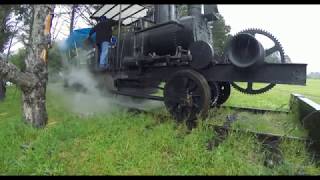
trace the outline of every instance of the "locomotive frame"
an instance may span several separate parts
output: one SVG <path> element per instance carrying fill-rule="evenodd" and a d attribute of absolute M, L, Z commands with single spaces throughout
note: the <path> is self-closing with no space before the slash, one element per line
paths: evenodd
<path fill-rule="evenodd" d="M 203 6 L 198 4 L 188 6 L 188 16 L 176 19 L 174 5 L 155 5 L 151 14 L 145 6 L 133 4 L 108 4 L 103 6 L 90 17 L 97 18 L 104 16 L 118 21 L 117 45 L 109 50 L 109 69 L 105 72 L 96 72 L 93 67 L 97 59 L 91 61 L 91 72 L 102 78 L 102 87 L 107 91 L 117 94 L 133 97 L 164 101 L 167 109 L 176 120 L 191 122 L 200 117 L 206 117 L 209 108 L 221 105 L 227 100 L 230 94 L 230 84 L 236 82 L 247 82 L 247 92 L 253 92 L 252 82 L 267 83 L 272 87 L 276 84 L 285 84 L 306 85 L 306 64 L 281 63 L 267 63 L 263 62 L 268 50 L 264 51 L 260 43 L 249 33 L 239 33 L 230 41 L 226 50 L 226 61 L 215 60 L 212 45 L 212 33 L 208 23 L 218 19 L 215 15 L 218 11 L 216 5 L 207 5 Z M 251 42 L 248 53 L 243 55 L 244 50 L 243 43 Z M 163 96 L 152 95 L 159 89 L 163 89 Z M 131 27 L 128 32 L 121 33 L 122 26 Z M 149 27 L 144 26 L 145 22 L 153 24 Z M 164 82 L 164 87 L 158 86 Z M 110 76 L 112 80 L 110 85 Z"/>

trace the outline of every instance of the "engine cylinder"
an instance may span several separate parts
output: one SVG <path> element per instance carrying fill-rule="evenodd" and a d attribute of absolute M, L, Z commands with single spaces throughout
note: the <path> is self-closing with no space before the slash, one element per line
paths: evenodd
<path fill-rule="evenodd" d="M 265 53 L 264 49 L 260 42 L 253 36 L 247 33 L 240 33 L 231 39 L 227 47 L 227 51 L 226 53 L 228 58 L 231 62 L 234 65 L 241 68 L 245 68 L 264 61 Z"/>
<path fill-rule="evenodd" d="M 144 36 L 144 55 L 148 55 L 150 53 L 155 53 L 158 55 L 174 55 L 176 51 L 176 47 L 179 46 L 186 50 L 193 41 L 193 39 L 192 32 L 180 25 L 175 22 L 169 22 L 167 23 L 162 25 L 156 28 L 151 29 L 146 31 L 142 34 L 140 34 Z"/>

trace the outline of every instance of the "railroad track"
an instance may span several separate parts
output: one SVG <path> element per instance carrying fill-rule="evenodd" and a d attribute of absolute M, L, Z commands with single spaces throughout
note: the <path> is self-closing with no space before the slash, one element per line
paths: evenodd
<path fill-rule="evenodd" d="M 212 150 L 218 146 L 227 138 L 230 133 L 242 133 L 250 135 L 256 137 L 258 141 L 262 144 L 267 155 L 265 161 L 265 166 L 272 167 L 279 164 L 283 161 L 282 153 L 279 149 L 279 145 L 281 141 L 287 140 L 294 141 L 299 141 L 304 143 L 313 159 L 315 159 L 318 165 L 320 165 L 320 146 L 320 142 L 318 136 L 310 134 L 307 138 L 297 137 L 285 135 L 278 134 L 266 133 L 244 129 L 236 129 L 232 128 L 232 124 L 238 119 L 236 118 L 230 119 L 230 116 L 227 116 L 223 125 L 216 125 L 208 124 L 208 125 L 216 135 L 215 137 L 208 142 L 207 147 L 208 150 Z M 317 107 L 310 107 L 307 101 L 303 101 L 306 99 L 301 98 L 300 99 L 301 95 L 294 95 L 293 93 L 291 103 L 294 103 L 296 100 L 295 104 L 291 104 L 291 109 L 303 108 L 299 110 L 298 115 L 299 116 L 302 124 L 304 120 L 305 121 L 303 116 L 307 116 L 315 113 L 311 111 L 319 112 L 319 108 L 318 110 Z M 274 113 L 281 114 L 288 114 L 292 112 L 288 111 L 271 110 L 250 108 L 226 106 L 222 106 L 218 108 L 225 109 L 230 109 L 234 110 L 238 112 L 248 112 L 256 114 Z M 143 113 L 152 114 L 152 116 L 164 116 L 161 114 L 157 114 L 151 111 L 147 111 L 140 109 L 133 108 L 129 108 L 129 112 L 139 113 Z M 312 119 L 313 121 L 317 119 L 320 120 L 317 117 Z M 305 108 L 309 106 L 309 109 Z M 165 117 L 159 117 L 162 118 L 167 118 Z"/>

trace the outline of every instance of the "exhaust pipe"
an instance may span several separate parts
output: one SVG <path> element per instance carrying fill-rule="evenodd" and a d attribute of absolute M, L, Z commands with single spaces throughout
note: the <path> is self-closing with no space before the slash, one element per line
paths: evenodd
<path fill-rule="evenodd" d="M 226 53 L 228 58 L 231 62 L 234 65 L 241 68 L 246 68 L 255 64 L 258 64 L 263 62 L 265 58 L 265 51 L 263 47 L 259 41 L 253 36 L 251 34 L 245 33 L 240 33 L 231 39 L 228 44 Z"/>

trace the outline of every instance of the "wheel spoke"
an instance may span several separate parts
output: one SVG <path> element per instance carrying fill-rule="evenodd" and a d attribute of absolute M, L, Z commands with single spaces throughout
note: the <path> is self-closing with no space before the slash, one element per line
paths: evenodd
<path fill-rule="evenodd" d="M 189 84 L 192 84 L 192 82 L 188 77 L 184 87 L 187 88 L 191 85 Z"/>
<path fill-rule="evenodd" d="M 210 97 L 210 89 L 206 80 L 201 74 L 193 70 L 183 70 L 176 73 L 166 84 L 164 90 L 164 102 L 166 106 L 174 118 L 178 121 L 191 121 L 200 115 L 203 117 L 207 115 L 207 112 L 210 105 L 209 103 Z"/>
<path fill-rule="evenodd" d="M 262 35 L 273 41 L 274 45 L 269 48 L 265 50 L 265 57 L 267 57 L 271 55 L 276 52 L 278 53 L 279 51 L 279 62 L 276 63 L 285 63 L 285 61 L 284 52 L 280 43 L 272 34 L 266 31 L 258 29 L 248 29 L 240 32 L 241 33 L 248 33 L 251 35 L 255 35 L 257 34 Z M 252 84 L 248 83 L 246 87 L 241 87 L 234 82 L 232 82 L 231 85 L 237 90 L 243 93 L 250 94 L 262 94 L 260 93 L 266 92 L 271 89 L 276 85 L 274 84 L 269 84 L 264 87 L 255 89 L 253 89 Z M 268 59 L 264 59 L 266 60 L 264 61 L 268 63 Z M 224 94 L 222 91 L 221 95 L 223 96 Z"/>
<path fill-rule="evenodd" d="M 183 100 L 184 98 L 184 96 L 180 95 L 181 96 L 168 95 L 166 96 L 171 99 L 169 100 L 175 102 L 180 102 L 182 98 Z"/>
<path fill-rule="evenodd" d="M 199 94 L 192 94 L 192 97 L 201 97 L 201 95 Z"/>
<path fill-rule="evenodd" d="M 199 110 L 200 108 L 201 107 L 197 104 L 195 103 L 194 102 L 193 107 Z"/>
<path fill-rule="evenodd" d="M 247 87 L 246 90 L 250 90 L 248 91 L 254 90 L 252 88 L 253 84 L 254 83 L 251 82 L 247 83 Z"/>
<path fill-rule="evenodd" d="M 266 57 L 277 51 L 278 51 L 278 47 L 276 45 L 271 48 L 267 49 L 265 55 Z"/>
<path fill-rule="evenodd" d="M 192 85 L 189 89 L 189 92 L 194 92 L 198 87 L 196 83 L 192 83 L 193 87 Z"/>
<path fill-rule="evenodd" d="M 252 31 L 247 33 L 252 34 L 250 35 L 254 36 L 258 33 L 256 32 Z"/>

